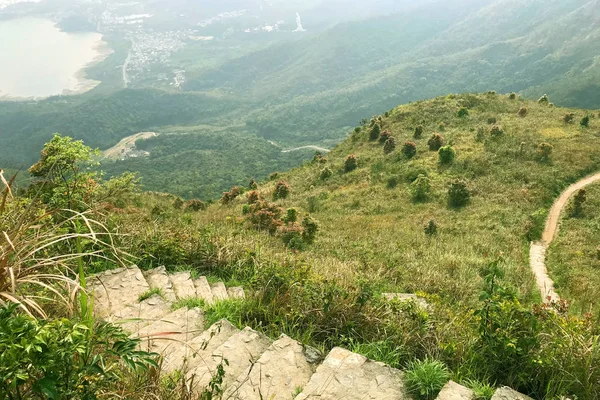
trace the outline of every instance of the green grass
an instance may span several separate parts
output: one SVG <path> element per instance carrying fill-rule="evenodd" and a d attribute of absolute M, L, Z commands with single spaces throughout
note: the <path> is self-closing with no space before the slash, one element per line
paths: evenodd
<path fill-rule="evenodd" d="M 412 362 L 408 364 L 405 373 L 406 384 L 410 393 L 420 400 L 430 400 L 435 398 L 450 378 L 450 373 L 447 367 L 440 361 L 429 359 Z"/>
<path fill-rule="evenodd" d="M 547 253 L 547 266 L 554 280 L 558 293 L 564 298 L 572 301 L 573 308 L 582 313 L 590 313 L 596 321 L 600 319 L 600 212 L 600 184 L 594 184 L 586 188 L 587 199 L 583 207 L 583 215 L 576 217 L 569 216 L 569 211 L 572 201 L 563 214 L 558 234 Z"/>
<path fill-rule="evenodd" d="M 155 295 L 159 295 L 160 297 L 164 298 L 164 293 L 162 289 L 163 288 L 152 288 L 150 289 L 139 296 L 138 301 L 140 303 L 147 299 Z"/>
<path fill-rule="evenodd" d="M 172 310 L 174 311 L 182 308 L 186 308 L 190 309 L 195 308 L 202 308 L 202 309 L 206 307 L 206 303 L 204 299 L 189 297 L 191 298 L 180 299 L 174 302 L 171 306 Z"/>

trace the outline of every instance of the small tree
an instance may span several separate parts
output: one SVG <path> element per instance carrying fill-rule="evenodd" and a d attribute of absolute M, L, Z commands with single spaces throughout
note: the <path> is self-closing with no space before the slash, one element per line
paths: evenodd
<path fill-rule="evenodd" d="M 490 135 L 493 137 L 498 138 L 504 135 L 504 131 L 502 126 L 500 125 L 493 125 L 490 129 Z"/>
<path fill-rule="evenodd" d="M 322 180 L 326 180 L 333 175 L 333 173 L 331 169 L 327 167 L 320 172 L 319 179 Z"/>
<path fill-rule="evenodd" d="M 458 110 L 457 115 L 460 118 L 464 118 L 468 116 L 469 116 L 469 112 L 467 108 L 466 107 L 462 107 Z"/>
<path fill-rule="evenodd" d="M 283 219 L 284 222 L 288 224 L 294 223 L 297 222 L 298 214 L 298 213 L 297 209 L 293 208 L 289 208 L 288 210 L 287 208 L 286 214 Z"/>
<path fill-rule="evenodd" d="M 428 141 L 428 146 L 430 151 L 438 151 L 444 144 L 444 140 L 443 136 L 437 133 L 434 133 L 430 138 Z"/>
<path fill-rule="evenodd" d="M 408 141 L 406 141 L 403 145 L 402 149 L 402 153 L 409 159 L 414 157 L 417 153 L 417 147 L 416 143 Z"/>
<path fill-rule="evenodd" d="M 438 230 L 438 226 L 434 220 L 430 220 L 425 226 L 424 228 L 424 232 L 427 237 L 430 238 L 437 235 Z"/>
<path fill-rule="evenodd" d="M 528 111 L 527 107 L 523 106 L 519 109 L 519 110 L 517 114 L 518 116 L 523 118 L 524 117 L 527 115 Z"/>
<path fill-rule="evenodd" d="M 314 219 L 309 216 L 307 216 L 303 219 L 302 224 L 303 230 L 302 235 L 302 239 L 308 244 L 314 243 L 319 227 L 317 223 Z"/>
<path fill-rule="evenodd" d="M 258 191 L 254 190 L 247 193 L 247 204 L 253 204 L 257 203 L 260 199 L 260 195 Z"/>
<path fill-rule="evenodd" d="M 381 128 L 379 124 L 377 123 L 375 123 L 371 129 L 369 135 L 370 140 L 373 141 L 377 140 L 380 136 L 381 132 Z"/>
<path fill-rule="evenodd" d="M 410 190 L 413 201 L 419 202 L 427 200 L 429 198 L 431 191 L 431 184 L 430 180 L 427 176 L 423 175 L 419 175 L 415 181 L 410 184 Z"/>
<path fill-rule="evenodd" d="M 448 190 L 448 202 L 451 207 L 462 207 L 469 203 L 471 195 L 466 182 L 462 180 L 457 180 L 452 182 Z"/>
<path fill-rule="evenodd" d="M 413 137 L 416 139 L 421 139 L 424 133 L 424 127 L 421 125 L 419 125 L 415 128 Z"/>
<path fill-rule="evenodd" d="M 286 181 L 282 180 L 277 183 L 273 192 L 273 198 L 274 200 L 285 199 L 290 195 L 291 189 L 289 185 Z"/>
<path fill-rule="evenodd" d="M 456 154 L 455 150 L 450 146 L 444 146 L 440 148 L 438 152 L 439 156 L 439 160 L 440 164 L 450 164 L 454 161 Z"/>
<path fill-rule="evenodd" d="M 393 152 L 396 148 L 396 141 L 394 137 L 389 137 L 386 141 L 383 148 L 384 152 L 384 154 L 389 154 Z"/>
<path fill-rule="evenodd" d="M 354 170 L 358 167 L 357 157 L 353 154 L 347 156 L 344 163 L 344 168 L 345 172 L 350 172 Z"/>
<path fill-rule="evenodd" d="M 511 100 L 515 100 L 517 97 L 517 96 L 515 92 L 511 92 L 509 95 L 509 99 Z"/>
<path fill-rule="evenodd" d="M 583 213 L 583 206 L 585 202 L 587 199 L 587 193 L 585 189 L 580 189 L 574 197 L 571 212 L 571 216 L 574 217 L 579 217 L 584 214 Z"/>
<path fill-rule="evenodd" d="M 545 94 L 538 99 L 538 103 L 548 105 L 550 102 L 548 96 Z"/>
<path fill-rule="evenodd" d="M 538 145 L 538 159 L 542 162 L 548 162 L 551 160 L 551 156 L 553 151 L 553 146 L 550 144 L 545 142 Z"/>
<path fill-rule="evenodd" d="M 587 114 L 586 116 L 584 116 L 580 122 L 580 126 L 585 127 L 583 128 L 588 128 L 589 126 L 590 118 Z"/>

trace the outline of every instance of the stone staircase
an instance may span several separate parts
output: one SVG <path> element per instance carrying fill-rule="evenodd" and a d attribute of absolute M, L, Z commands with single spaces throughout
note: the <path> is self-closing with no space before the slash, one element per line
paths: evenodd
<path fill-rule="evenodd" d="M 335 348 L 323 359 L 319 352 L 283 334 L 275 341 L 248 327 L 240 330 L 225 319 L 206 327 L 202 309 L 185 307 L 173 310 L 172 303 L 189 298 L 201 299 L 209 305 L 229 299 L 245 299 L 244 289 L 237 287 L 226 288 L 222 282 L 211 284 L 203 277 L 193 280 L 189 272 L 167 273 L 164 266 L 144 273 L 135 266 L 105 272 L 88 279 L 88 288 L 94 299 L 94 309 L 97 316 L 118 324 L 141 341 L 143 349 L 162 354 L 162 373 L 179 371 L 185 376 L 188 387 L 199 395 L 209 384 L 220 368 L 224 369 L 222 399 L 245 400 L 311 399 L 326 400 L 391 400 L 410 399 L 404 385 L 402 371 L 341 348 Z M 476 397 L 471 390 L 450 381 L 438 396 L 438 400 L 472 400 Z M 525 396 L 506 388 L 500 388 L 491 400 L 531 400 Z"/>

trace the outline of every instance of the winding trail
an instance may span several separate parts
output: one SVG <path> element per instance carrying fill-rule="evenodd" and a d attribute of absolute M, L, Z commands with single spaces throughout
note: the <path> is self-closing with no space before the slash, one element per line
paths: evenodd
<path fill-rule="evenodd" d="M 593 183 L 600 181 L 600 173 L 596 173 L 577 182 L 566 189 L 555 202 L 550 211 L 541 240 L 536 242 L 532 242 L 530 246 L 530 266 L 536 278 L 537 285 L 541 293 L 543 300 L 547 302 L 559 301 L 561 297 L 554 291 L 554 282 L 549 276 L 545 262 L 547 249 L 557 234 L 559 227 L 559 222 L 561 214 L 570 199 L 576 192 Z"/>

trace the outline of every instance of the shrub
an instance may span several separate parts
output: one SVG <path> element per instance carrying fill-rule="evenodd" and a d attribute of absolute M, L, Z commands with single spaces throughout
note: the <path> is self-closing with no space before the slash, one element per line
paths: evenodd
<path fill-rule="evenodd" d="M 527 107 L 523 106 L 519 109 L 519 110 L 517 114 L 520 117 L 525 117 L 527 115 L 528 111 Z"/>
<path fill-rule="evenodd" d="M 421 125 L 420 125 L 415 128 L 413 137 L 416 139 L 418 139 L 422 138 L 424 131 L 424 127 Z"/>
<path fill-rule="evenodd" d="M 322 164 L 327 162 L 327 160 L 321 152 L 317 151 L 314 156 L 313 158 L 313 162 Z"/>
<path fill-rule="evenodd" d="M 443 136 L 437 133 L 434 133 L 430 138 L 428 141 L 429 150 L 432 151 L 438 151 L 444 144 L 444 140 Z"/>
<path fill-rule="evenodd" d="M 584 116 L 580 122 L 580 126 L 584 127 L 585 128 L 589 127 L 590 118 L 587 114 L 586 116 Z"/>
<path fill-rule="evenodd" d="M 379 137 L 379 142 L 383 144 L 391 137 L 391 131 L 387 130 L 384 130 Z"/>
<path fill-rule="evenodd" d="M 431 181 L 427 176 L 423 175 L 419 175 L 415 181 L 411 183 L 410 188 L 411 195 L 413 200 L 418 202 L 427 200 L 429 198 L 431 191 Z"/>
<path fill-rule="evenodd" d="M 460 207 L 464 206 L 470 202 L 471 195 L 466 182 L 460 179 L 451 183 L 448 192 L 448 202 L 451 207 Z"/>
<path fill-rule="evenodd" d="M 408 158 L 413 158 L 417 153 L 417 148 L 416 143 L 408 141 L 406 141 L 403 145 L 402 149 L 402 153 Z"/>
<path fill-rule="evenodd" d="M 546 104 L 546 105 L 550 103 L 549 100 L 548 96 L 545 94 L 538 99 L 538 103 L 541 104 Z"/>
<path fill-rule="evenodd" d="M 490 129 L 490 135 L 497 138 L 502 136 L 504 135 L 504 131 L 502 126 L 500 125 L 493 125 Z"/>
<path fill-rule="evenodd" d="M 251 179 L 249 183 L 248 187 L 250 190 L 254 190 L 258 189 L 258 185 L 256 181 L 253 179 Z"/>
<path fill-rule="evenodd" d="M 494 90 L 491 90 L 487 92 L 487 94 L 493 96 L 497 94 L 498 93 Z"/>
<path fill-rule="evenodd" d="M 193 199 L 186 202 L 185 206 L 185 210 L 188 211 L 198 211 L 206 209 L 207 205 L 203 201 L 195 199 Z"/>
<path fill-rule="evenodd" d="M 277 230 L 282 224 L 282 222 L 280 218 L 282 211 L 279 207 L 266 201 L 259 201 L 251 206 L 247 214 L 246 218 L 255 229 L 263 231 L 267 231 L 271 234 L 275 234 Z"/>
<path fill-rule="evenodd" d="M 583 213 L 583 205 L 587 199 L 587 193 L 585 189 L 580 189 L 576 194 L 573 199 L 571 214 L 572 217 L 580 217 Z"/>
<path fill-rule="evenodd" d="M 478 142 L 483 142 L 485 139 L 485 131 L 483 127 L 479 127 L 478 129 L 477 127 L 476 140 Z"/>
<path fill-rule="evenodd" d="M 184 203 L 184 201 L 180 198 L 178 197 L 174 199 L 173 206 L 176 209 L 181 209 L 183 207 Z"/>
<path fill-rule="evenodd" d="M 547 215 L 547 210 L 543 209 L 539 209 L 531 214 L 528 218 L 525 224 L 525 235 L 529 241 L 535 241 L 541 239 L 545 226 Z"/>
<path fill-rule="evenodd" d="M 345 172 L 350 172 L 354 170 L 358 167 L 357 157 L 353 154 L 347 156 L 344 163 L 344 168 Z"/>
<path fill-rule="evenodd" d="M 359 133 L 360 133 L 362 128 L 360 126 L 356 126 L 358 127 L 355 127 L 354 132 L 358 134 Z"/>
<path fill-rule="evenodd" d="M 430 400 L 435 398 L 450 378 L 450 372 L 444 363 L 440 361 L 427 358 L 428 359 L 410 362 L 407 367 L 405 373 L 405 377 L 408 391 L 421 400 Z"/>
<path fill-rule="evenodd" d="M 288 210 L 287 208 L 286 214 L 283 218 L 283 221 L 288 224 L 297 222 L 298 214 L 298 213 L 297 209 L 293 208 L 289 208 Z"/>
<path fill-rule="evenodd" d="M 386 186 L 388 189 L 392 189 L 398 186 L 400 179 L 396 176 L 392 176 L 387 179 Z"/>
<path fill-rule="evenodd" d="M 235 186 L 228 192 L 224 192 L 221 199 L 221 203 L 225 205 L 229 204 L 238 197 L 241 193 L 241 191 L 239 187 Z"/>
<path fill-rule="evenodd" d="M 319 179 L 324 180 L 325 180 L 332 176 L 333 174 L 332 170 L 330 168 L 326 167 L 320 172 Z"/>
<path fill-rule="evenodd" d="M 446 129 L 446 124 L 444 122 L 440 122 L 439 126 L 438 124 L 438 129 L 442 132 L 444 132 Z"/>
<path fill-rule="evenodd" d="M 440 165 L 441 164 L 449 164 L 453 162 L 455 158 L 456 154 L 455 150 L 450 146 L 445 146 L 440 148 L 438 152 Z"/>
<path fill-rule="evenodd" d="M 566 124 L 570 124 L 574 122 L 575 118 L 575 114 L 573 113 L 569 113 L 565 115 L 564 115 L 562 119 L 562 121 Z"/>
<path fill-rule="evenodd" d="M 295 224 L 290 224 L 290 225 L 279 227 L 278 231 L 284 244 L 289 248 L 293 250 L 301 251 L 305 249 L 306 245 L 302 238 L 302 234 L 303 230 L 302 226 Z"/>
<path fill-rule="evenodd" d="M 517 96 L 515 92 L 511 92 L 509 95 L 509 99 L 511 100 L 515 100 L 517 97 Z"/>
<path fill-rule="evenodd" d="M 377 140 L 380 137 L 381 131 L 380 125 L 377 123 L 375 123 L 371 129 L 369 135 L 370 140 L 373 141 Z"/>
<path fill-rule="evenodd" d="M 551 156 L 553 151 L 553 146 L 550 144 L 545 142 L 538 145 L 538 153 L 537 153 L 539 161 L 544 162 L 548 162 L 551 160 Z"/>
<path fill-rule="evenodd" d="M 430 238 L 436 235 L 437 235 L 438 229 L 437 223 L 433 220 L 431 220 L 425 225 L 424 230 L 424 232 L 426 236 Z"/>
<path fill-rule="evenodd" d="M 278 179 L 279 175 L 279 173 L 278 172 L 274 172 L 270 174 L 268 179 L 270 180 L 268 181 L 273 181 L 277 179 Z"/>
<path fill-rule="evenodd" d="M 389 154 L 393 152 L 396 148 L 396 141 L 394 137 L 389 137 L 386 141 L 384 145 L 384 154 Z"/>
<path fill-rule="evenodd" d="M 491 125 L 496 124 L 497 122 L 497 118 L 495 117 L 490 117 L 487 119 L 487 123 Z"/>
<path fill-rule="evenodd" d="M 291 189 L 289 185 L 286 181 L 283 180 L 278 182 L 275 186 L 273 193 L 273 198 L 274 200 L 285 199 L 290 195 Z"/>
<path fill-rule="evenodd" d="M 302 224 L 303 229 L 302 236 L 303 240 L 308 244 L 313 244 L 317 233 L 319 229 L 317 222 L 309 216 L 307 216 L 303 219 Z"/>
<path fill-rule="evenodd" d="M 466 107 L 462 107 L 458 110 L 457 115 L 457 117 L 461 118 L 465 118 L 465 117 L 469 116 L 469 112 L 467 108 Z"/>
<path fill-rule="evenodd" d="M 260 195 L 258 191 L 254 190 L 247 193 L 247 204 L 253 204 L 257 203 L 260 199 Z"/>

